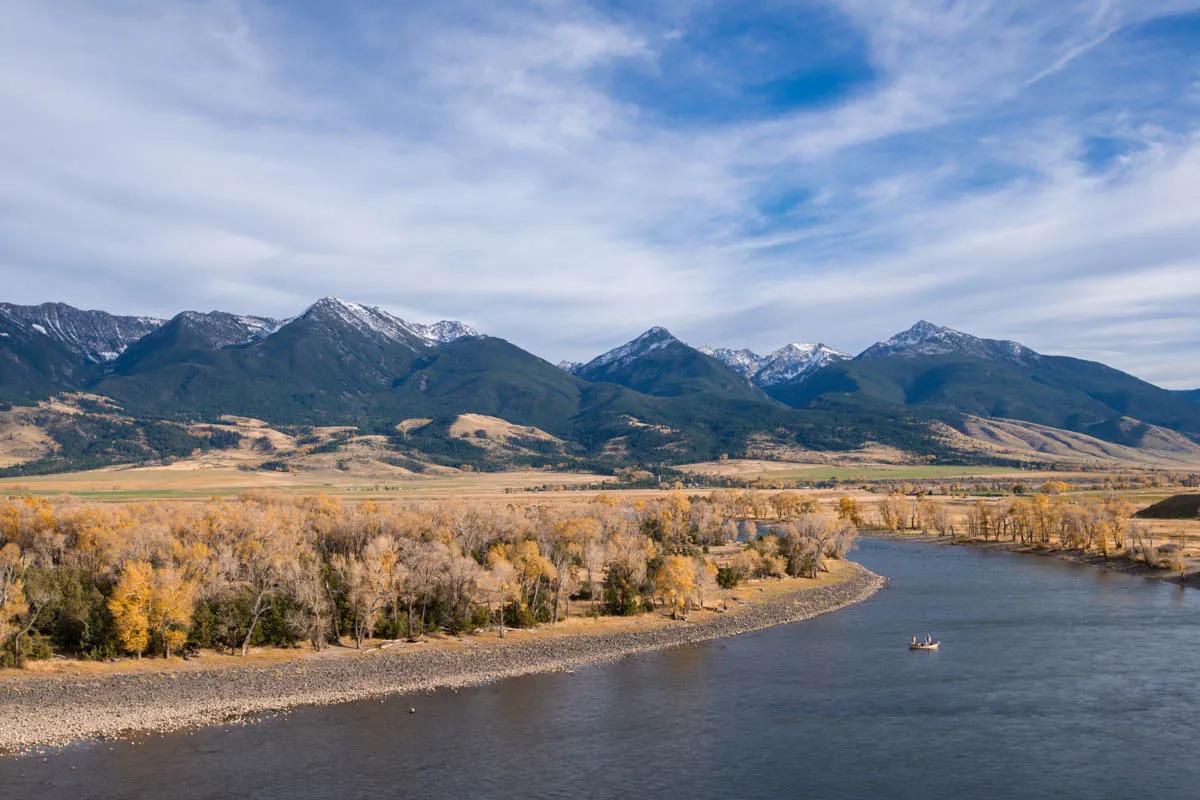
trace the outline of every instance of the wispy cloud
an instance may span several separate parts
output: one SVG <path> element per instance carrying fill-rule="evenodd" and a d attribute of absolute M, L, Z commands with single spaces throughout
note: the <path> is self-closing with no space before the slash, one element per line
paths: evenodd
<path fill-rule="evenodd" d="M 1200 300 L 1195 255 L 1200 250 L 1199 25 L 1185 16 L 1195 3 L 940 3 L 855 0 L 777 4 L 766 21 L 688 4 L 651 4 L 629 11 L 572 3 L 395 5 L 366 3 L 319 9 L 247 2 L 42 3 L 12 0 L 0 14 L 0 277 L 9 301 L 53 299 L 122 311 L 169 313 L 187 305 L 289 315 L 319 294 L 342 294 L 418 318 L 457 316 L 551 358 L 582 356 L 653 324 L 665 324 L 690 340 L 768 348 L 800 337 L 858 349 L 923 315 L 982 335 L 1015 336 L 1042 350 L 1092 355 L 1167 385 L 1200 385 L 1200 317 L 1180 313 Z"/>

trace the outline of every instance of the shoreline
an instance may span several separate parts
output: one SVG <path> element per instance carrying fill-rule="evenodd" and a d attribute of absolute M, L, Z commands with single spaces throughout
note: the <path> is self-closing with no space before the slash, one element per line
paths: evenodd
<path fill-rule="evenodd" d="M 938 544 L 945 546 L 965 547 L 1050 558 L 1132 576 L 1142 577 L 1147 580 L 1172 584 L 1185 588 L 1200 588 L 1200 572 L 1194 571 L 1185 573 L 1183 577 L 1177 571 L 1155 569 L 1144 564 L 1120 558 L 1105 559 L 1102 555 L 1085 551 L 1068 549 L 1041 548 L 1016 542 L 1002 542 L 944 536 L 920 532 L 907 534 L 860 531 L 859 536 L 889 541 Z"/>
<path fill-rule="evenodd" d="M 315 706 L 478 685 L 528 674 L 562 671 L 612 661 L 631 655 L 724 638 L 809 619 L 867 600 L 886 584 L 887 579 L 851 562 L 847 579 L 746 605 L 713 618 L 639 631 L 575 634 L 504 642 L 496 645 L 425 651 L 380 650 L 350 658 L 287 662 L 266 666 L 185 672 L 126 673 L 97 677 L 63 676 L 32 676 L 0 685 L 0 757 L 10 757 L 81 742 L 141 734 L 166 733 L 192 727 L 223 724 L 303 706 Z"/>

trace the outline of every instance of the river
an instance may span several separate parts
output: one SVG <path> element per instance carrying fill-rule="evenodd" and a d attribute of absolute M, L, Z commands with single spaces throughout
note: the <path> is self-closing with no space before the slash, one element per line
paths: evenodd
<path fill-rule="evenodd" d="M 852 557 L 892 580 L 888 588 L 861 605 L 809 621 L 700 645 L 643 655 L 566 674 L 530 676 L 463 691 L 306 709 L 262 721 L 123 742 L 84 745 L 51 755 L 0 761 L 0 797 L 10 800 L 69 798 L 501 798 L 996 798 L 1196 798 L 1200 789 L 1200 600 L 1200 592 L 1049 559 L 935 545 L 864 540 Z M 940 653 L 909 652 L 904 644 L 912 634 L 928 632 L 944 641 Z"/>

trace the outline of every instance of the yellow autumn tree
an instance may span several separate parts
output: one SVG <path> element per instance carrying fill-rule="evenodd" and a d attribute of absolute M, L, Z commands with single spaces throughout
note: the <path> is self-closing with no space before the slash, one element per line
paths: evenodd
<path fill-rule="evenodd" d="M 776 517 L 782 520 L 789 520 L 803 513 L 803 501 L 800 495 L 794 492 L 779 492 L 771 495 L 768 499 Z"/>
<path fill-rule="evenodd" d="M 153 632 L 163 649 L 163 657 L 169 657 L 172 648 L 179 650 L 187 640 L 187 633 L 192 621 L 196 589 L 195 584 L 174 568 L 166 568 L 152 572 L 151 589 L 146 617 L 148 630 Z"/>
<path fill-rule="evenodd" d="M 837 514 L 839 518 L 848 522 L 857 527 L 862 527 L 862 511 L 858 502 L 854 498 L 847 496 L 841 496 L 837 502 Z"/>
<path fill-rule="evenodd" d="M 584 557 L 589 543 L 600 538 L 602 531 L 600 522 L 592 517 L 568 517 L 558 521 L 552 526 L 548 551 L 548 558 L 555 572 L 554 595 L 552 610 L 552 621 L 557 622 L 559 618 L 559 604 L 565 594 L 567 598 L 567 611 L 569 615 L 569 596 L 576 586 L 573 564 Z"/>
<path fill-rule="evenodd" d="M 493 595 L 498 599 L 499 638 L 505 638 L 505 605 L 511 599 L 520 598 L 520 585 L 513 564 L 508 560 L 505 547 L 497 545 L 489 549 L 485 559 L 489 570 L 485 573 L 483 583 L 489 598 L 489 607 Z"/>
<path fill-rule="evenodd" d="M 677 617 L 685 612 L 696 590 L 696 572 L 691 558 L 680 555 L 666 557 L 654 578 L 654 596 L 672 610 L 672 616 Z"/>
<path fill-rule="evenodd" d="M 24 590 L 24 561 L 16 544 L 10 542 L 0 548 L 0 644 L 4 644 L 19 632 L 19 619 L 28 611 L 28 604 Z"/>
<path fill-rule="evenodd" d="M 508 559 L 514 568 L 521 588 L 520 599 L 523 606 L 527 605 L 538 606 L 544 582 L 553 581 L 558 577 L 553 564 L 541 552 L 537 542 L 530 540 L 524 540 L 511 545 L 507 549 Z"/>
<path fill-rule="evenodd" d="M 880 526 L 884 531 L 899 531 L 905 527 L 907 516 L 907 510 L 904 495 L 898 492 L 892 492 L 888 497 L 877 504 L 876 509 Z"/>
<path fill-rule="evenodd" d="M 124 649 L 141 657 L 149 642 L 151 596 L 153 592 L 153 568 L 149 563 L 142 561 L 130 561 L 125 565 L 120 578 L 108 602 L 109 609 L 112 614 L 119 641 Z"/>

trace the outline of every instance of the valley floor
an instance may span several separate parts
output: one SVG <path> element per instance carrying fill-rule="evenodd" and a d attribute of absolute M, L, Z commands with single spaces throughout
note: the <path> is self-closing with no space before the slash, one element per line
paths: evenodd
<path fill-rule="evenodd" d="M 207 656 L 195 662 L 149 659 L 112 665 L 50 664 L 36 671 L 8 671 L 0 676 L 0 752 L 18 753 L 45 746 L 227 722 L 304 705 L 322 705 L 394 694 L 411 694 L 478 684 L 529 673 L 563 671 L 632 654 L 725 637 L 811 618 L 867 599 L 882 587 L 886 580 L 851 562 L 833 562 L 831 572 L 815 580 L 795 579 L 750 582 L 709 601 L 709 610 L 692 614 L 685 623 L 657 613 L 631 618 L 573 618 L 565 623 L 529 631 L 510 631 L 504 640 L 492 632 L 459 638 L 449 637 L 361 652 L 342 647 L 281 660 L 278 651 L 246 660 Z M 728 612 L 711 610 L 724 599 Z"/>
<path fill-rule="evenodd" d="M 0 494 L 24 492 L 46 496 L 64 494 L 87 499 L 120 501 L 150 499 L 201 499 L 259 491 L 298 494 L 324 493 L 358 497 L 385 497 L 395 499 L 438 498 L 450 495 L 465 499 L 516 492 L 534 492 L 603 483 L 611 478 L 590 473 L 519 470 L 500 472 L 458 472 L 442 475 L 360 475 L 336 470 L 291 472 L 264 472 L 192 462 L 180 462 L 174 465 L 141 467 L 129 466 L 16 478 L 0 479 Z"/>

